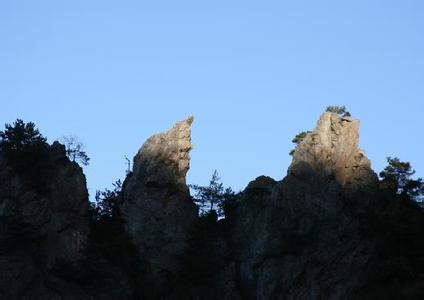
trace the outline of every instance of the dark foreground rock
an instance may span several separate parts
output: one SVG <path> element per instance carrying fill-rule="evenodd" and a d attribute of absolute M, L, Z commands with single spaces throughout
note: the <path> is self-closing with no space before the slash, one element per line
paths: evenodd
<path fill-rule="evenodd" d="M 48 149 L 48 156 L 40 165 L 44 167 L 32 172 L 27 172 L 32 166 L 28 165 L 26 170 L 17 170 L 0 153 L 0 299 L 54 299 L 66 295 L 77 297 L 81 296 L 79 289 L 65 281 L 53 275 L 53 271 L 59 264 L 66 263 L 72 264 L 80 259 L 89 234 L 88 217 L 88 210 L 89 204 L 85 178 L 78 164 L 70 162 L 66 156 L 64 146 L 54 142 Z"/>
<path fill-rule="evenodd" d="M 282 182 L 262 175 L 249 183 L 245 190 L 226 207 L 226 218 L 221 220 L 213 213 L 198 218 L 198 211 L 191 199 L 185 179 L 190 161 L 192 118 L 180 122 L 167 132 L 149 138 L 134 158 L 133 171 L 128 175 L 116 200 L 118 213 L 114 219 L 89 219 L 85 179 L 80 168 L 66 159 L 62 146 L 55 144 L 50 148 L 45 189 L 35 189 L 27 177 L 21 175 L 0 156 L 0 298 L 9 299 L 424 299 L 424 215 L 421 208 L 413 201 L 399 197 L 391 187 L 379 181 L 363 151 L 358 149 L 359 121 L 332 113 L 324 113 L 315 128 L 304 137 L 293 153 L 293 162 Z"/>

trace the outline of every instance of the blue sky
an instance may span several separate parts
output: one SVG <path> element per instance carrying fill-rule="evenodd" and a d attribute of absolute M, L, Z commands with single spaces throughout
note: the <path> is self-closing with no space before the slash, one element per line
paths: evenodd
<path fill-rule="evenodd" d="M 194 114 L 192 163 L 188 179 L 190 183 L 206 184 L 214 169 L 218 169 L 225 184 L 241 189 L 251 180 L 263 174 L 282 179 L 290 162 L 291 138 L 300 131 L 313 128 L 319 115 L 327 105 L 345 104 L 356 118 L 361 120 L 361 143 L 376 171 L 382 170 L 387 155 L 397 156 L 412 163 L 419 175 L 424 176 L 422 117 L 424 109 L 424 1 L 204 1 L 47 1 L 1 0 L 0 7 L 0 123 L 12 122 L 17 118 L 35 122 L 50 141 L 68 134 L 76 134 L 85 144 L 92 163 L 85 169 L 91 194 L 124 176 L 125 166 L 124 154 L 131 158 L 149 135 L 168 129 L 174 122 Z"/>

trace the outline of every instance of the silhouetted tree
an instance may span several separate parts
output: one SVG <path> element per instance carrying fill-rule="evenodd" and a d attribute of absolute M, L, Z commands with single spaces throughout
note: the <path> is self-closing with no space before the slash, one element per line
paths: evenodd
<path fill-rule="evenodd" d="M 22 119 L 18 119 L 12 124 L 5 124 L 5 130 L 0 132 L 0 149 L 15 167 L 29 167 L 34 163 L 39 162 L 41 158 L 46 158 L 47 150 L 46 138 L 42 136 L 33 122 L 25 123 Z"/>
<path fill-rule="evenodd" d="M 421 178 L 416 179 L 412 179 L 412 175 L 416 173 L 409 162 L 404 162 L 397 158 L 387 157 L 388 164 L 382 172 L 380 172 L 380 177 L 385 181 L 393 183 L 395 186 L 398 194 L 404 196 L 408 196 L 414 200 L 418 200 L 424 193 L 424 184 Z"/>
<path fill-rule="evenodd" d="M 230 187 L 225 188 L 217 171 L 215 170 L 208 186 L 190 185 L 190 187 L 196 192 L 193 198 L 194 202 L 198 205 L 201 214 L 211 213 L 214 211 L 217 213 L 218 217 L 224 216 L 224 206 L 226 205 L 226 201 L 231 201 L 231 199 L 235 194 Z"/>
<path fill-rule="evenodd" d="M 46 138 L 42 136 L 36 127 L 34 123 L 30 122 L 26 123 L 21 119 L 17 119 L 13 124 L 5 124 L 5 131 L 0 131 L 0 143 L 2 151 L 9 152 L 18 152 L 27 150 L 29 148 L 43 144 L 46 142 Z"/>
<path fill-rule="evenodd" d="M 350 117 L 351 115 L 349 111 L 347 111 L 346 106 L 342 105 L 344 106 L 327 106 L 326 111 L 326 112 L 330 112 L 339 114 L 341 116 L 346 117 Z"/>
<path fill-rule="evenodd" d="M 220 202 L 219 206 L 221 210 L 222 213 L 223 211 L 223 216 L 227 216 L 239 203 L 239 201 L 241 198 L 242 193 L 240 192 L 234 192 L 231 187 L 229 187 L 225 189 L 223 197 L 223 201 Z"/>
<path fill-rule="evenodd" d="M 14 169 L 26 178 L 28 184 L 40 191 L 45 191 L 48 185 L 49 163 L 49 147 L 46 142 L 46 138 L 40 134 L 34 123 L 30 122 L 26 123 L 21 119 L 17 119 L 13 124 L 5 124 L 5 130 L 0 132 L 0 151 L 7 160 L 8 164 L 14 167 Z"/>
<path fill-rule="evenodd" d="M 96 202 L 91 204 L 92 217 L 95 219 L 113 219 L 117 218 L 118 212 L 118 206 L 121 198 L 121 194 L 122 184 L 121 180 L 118 180 L 113 183 L 113 190 L 106 189 L 102 191 L 96 191 L 95 200 Z"/>
<path fill-rule="evenodd" d="M 84 150 L 84 146 L 82 142 L 75 136 L 71 135 L 67 136 L 65 136 L 61 138 L 61 142 L 65 145 L 66 151 L 66 153 L 69 159 L 74 162 L 79 162 L 86 166 L 89 164 L 90 159 Z"/>

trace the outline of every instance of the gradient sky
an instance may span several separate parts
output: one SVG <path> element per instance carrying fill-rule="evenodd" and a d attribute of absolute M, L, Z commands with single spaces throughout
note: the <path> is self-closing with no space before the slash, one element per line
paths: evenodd
<path fill-rule="evenodd" d="M 168 129 L 173 123 L 194 114 L 192 163 L 187 182 L 206 184 L 216 167 L 225 183 L 239 190 L 256 177 L 263 174 L 282 180 L 290 163 L 291 138 L 300 131 L 312 129 L 325 106 L 343 104 L 361 121 L 361 146 L 371 160 L 374 170 L 379 171 L 385 166 L 385 156 L 392 155 L 411 162 L 419 175 L 424 176 L 422 121 L 424 109 L 424 1 L 229 1 L 87 1 L 0 0 L 0 123 L 11 123 L 18 117 L 35 123 L 50 142 L 64 135 L 76 134 L 85 144 L 92 163 L 85 170 L 91 195 L 98 189 L 110 187 L 112 182 L 125 174 L 125 155 L 131 158 L 149 135 Z"/>

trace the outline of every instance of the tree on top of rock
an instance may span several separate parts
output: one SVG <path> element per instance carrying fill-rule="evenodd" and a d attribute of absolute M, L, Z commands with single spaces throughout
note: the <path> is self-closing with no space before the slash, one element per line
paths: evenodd
<path fill-rule="evenodd" d="M 32 122 L 25 123 L 22 119 L 18 119 L 12 124 L 5 124 L 5 130 L 0 132 L 0 151 L 6 159 L 7 163 L 14 168 L 14 170 L 24 176 L 28 184 L 40 192 L 47 191 L 49 186 L 50 163 L 49 158 L 49 146 L 46 142 L 46 138 L 42 135 Z"/>
<path fill-rule="evenodd" d="M 67 136 L 65 136 L 61 138 L 61 142 L 65 145 L 66 151 L 66 153 L 69 159 L 74 162 L 79 162 L 86 166 L 89 164 L 90 159 L 84 150 L 84 146 L 82 142 L 75 136 L 71 135 Z"/>
<path fill-rule="evenodd" d="M 18 170 L 27 172 L 32 170 L 34 171 L 43 169 L 42 165 L 46 163 L 48 155 L 48 144 L 46 143 L 46 139 L 39 131 L 32 122 L 25 123 L 22 119 L 18 119 L 12 124 L 5 124 L 5 130 L 0 132 L 0 149 L 8 160 L 8 162 Z"/>
<path fill-rule="evenodd" d="M 296 145 L 300 143 L 307 135 L 307 134 L 311 132 L 309 131 L 302 131 L 293 138 L 292 143 L 296 144 Z"/>
<path fill-rule="evenodd" d="M 46 138 L 42 136 L 36 127 L 34 123 L 30 122 L 26 123 L 21 119 L 17 119 L 13 124 L 5 124 L 5 130 L 0 132 L 0 142 L 1 150 L 8 153 L 12 152 L 16 152 L 23 151 L 29 148 L 37 146 L 42 145 L 46 142 Z"/>
<path fill-rule="evenodd" d="M 326 108 L 326 112 L 329 112 L 336 113 L 341 116 L 344 117 L 350 117 L 351 115 L 349 111 L 347 111 L 346 106 L 342 105 L 344 106 L 327 106 Z"/>

